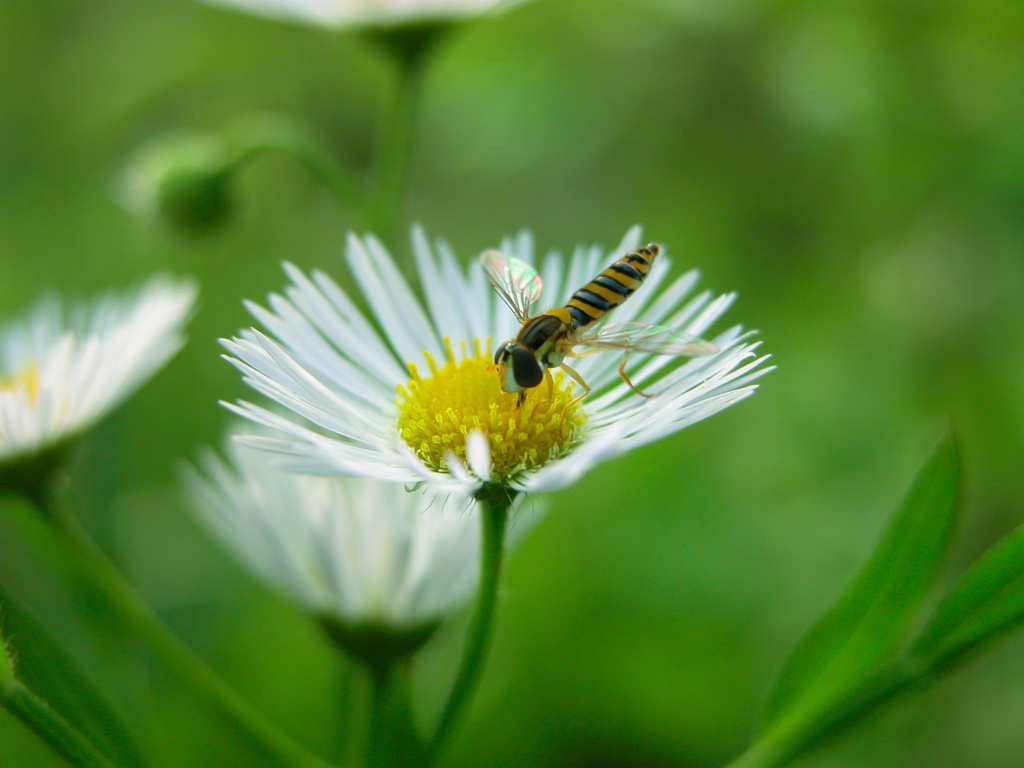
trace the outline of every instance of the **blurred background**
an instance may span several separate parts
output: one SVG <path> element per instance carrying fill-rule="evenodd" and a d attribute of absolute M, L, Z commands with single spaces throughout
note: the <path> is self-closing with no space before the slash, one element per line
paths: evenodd
<path fill-rule="evenodd" d="M 541 251 L 597 241 L 611 247 L 634 222 L 667 248 L 678 271 L 697 265 L 705 288 L 740 293 L 725 322 L 758 329 L 777 366 L 754 397 L 661 443 L 600 466 L 575 487 L 549 499 L 551 510 L 510 560 L 494 647 L 480 694 L 448 757 L 450 766 L 719 767 L 745 748 L 774 670 L 866 558 L 916 471 L 952 420 L 964 461 L 963 516 L 945 580 L 1024 518 L 1024 55 L 1024 5 L 1012 0 L 775 1 L 771 0 L 537 0 L 465 26 L 439 48 L 423 87 L 399 233 L 417 221 L 468 260 L 507 234 L 529 227 Z M 361 222 L 291 158 L 270 155 L 246 165 L 235 181 L 233 220 L 200 238 L 142 221 L 118 204 L 118 181 L 134 150 L 170 130 L 219 128 L 238 115 L 266 109 L 303 118 L 358 168 L 366 166 L 379 118 L 394 90 L 393 71 L 372 42 L 358 34 L 280 23 L 183 0 L 4 0 L 0 25 L 0 318 L 16 316 L 45 288 L 80 297 L 138 282 L 156 270 L 196 276 L 203 289 L 187 349 L 88 439 L 71 486 L 90 531 L 172 627 L 262 712 L 317 753 L 333 760 L 345 751 L 345 724 L 358 719 L 365 683 L 308 618 L 252 579 L 197 527 L 178 488 L 177 471 L 203 445 L 216 445 L 229 418 L 217 401 L 247 394 L 215 341 L 251 323 L 240 302 L 283 287 L 282 259 L 344 278 L 342 237 Z M 0 568 L 5 586 L 36 605 L 34 621 L 60 648 L 33 645 L 30 628 L 9 632 L 23 660 L 63 658 L 88 672 L 163 765 L 255 765 L 242 740 L 60 581 L 60 557 L 25 517 L 0 522 Z M 907 695 L 842 739 L 798 761 L 799 766 L 1003 766 L 1019 764 L 1024 750 L 1024 632 L 998 640 L 928 689 Z M 419 714 L 430 723 L 451 674 L 463 625 L 455 621 L 419 660 Z M 0 767 L 62 766 L 16 719 L 0 711 Z M 35 684 L 59 701 L 60 668 Z M 409 258 L 408 238 L 391 239 L 397 256 Z"/>

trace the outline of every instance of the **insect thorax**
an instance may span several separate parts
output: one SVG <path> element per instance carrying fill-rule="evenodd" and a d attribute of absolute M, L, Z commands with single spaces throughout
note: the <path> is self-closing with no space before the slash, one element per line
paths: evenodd
<path fill-rule="evenodd" d="M 570 324 L 561 316 L 565 310 L 556 309 L 529 319 L 525 322 L 516 338 L 517 343 L 534 351 L 540 361 L 547 367 L 554 367 L 561 363 L 566 351 L 566 338 L 571 329 Z"/>

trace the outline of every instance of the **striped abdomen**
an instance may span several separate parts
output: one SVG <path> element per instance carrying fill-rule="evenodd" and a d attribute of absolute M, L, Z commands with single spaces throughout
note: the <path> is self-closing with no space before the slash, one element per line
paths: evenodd
<path fill-rule="evenodd" d="M 642 284 L 659 252 L 659 246 L 653 243 L 629 253 L 613 264 L 582 288 L 575 292 L 564 307 L 570 317 L 573 330 L 583 329 L 598 321 L 607 313 L 622 303 Z"/>

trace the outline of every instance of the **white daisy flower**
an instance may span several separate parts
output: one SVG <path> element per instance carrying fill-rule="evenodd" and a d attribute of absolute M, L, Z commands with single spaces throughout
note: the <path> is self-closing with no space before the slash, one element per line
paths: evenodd
<path fill-rule="evenodd" d="M 507 8 L 525 0 L 206 0 L 211 3 L 233 7 L 259 15 L 288 20 L 299 21 L 324 27 L 391 26 L 437 21 L 448 21 L 475 16 Z"/>
<path fill-rule="evenodd" d="M 41 301 L 25 319 L 0 328 L 0 464 L 30 458 L 87 430 L 128 397 L 172 357 L 184 343 L 182 331 L 197 292 L 192 282 L 156 277 L 139 289 L 120 295 L 108 295 L 90 303 L 76 306 L 66 311 L 54 297 Z"/>
<path fill-rule="evenodd" d="M 612 350 L 570 361 L 592 391 L 580 400 L 570 377 L 556 370 L 552 386 L 535 386 L 524 399 L 502 392 L 493 360 L 494 342 L 516 337 L 521 323 L 499 298 L 476 260 L 464 269 L 443 241 L 432 246 L 418 227 L 411 240 L 425 301 L 419 300 L 379 240 L 349 235 L 346 254 L 353 281 L 369 309 L 365 316 L 345 290 L 320 270 L 308 276 L 290 264 L 284 265 L 291 282 L 283 295 L 270 295 L 268 309 L 249 302 L 248 308 L 270 334 L 253 329 L 223 343 L 250 386 L 293 412 L 285 417 L 243 400 L 230 408 L 278 434 L 246 438 L 251 444 L 278 452 L 293 470 L 317 474 L 367 477 L 410 485 L 424 483 L 443 491 L 476 494 L 484 487 L 504 486 L 516 491 L 551 491 L 574 482 L 598 462 L 675 432 L 743 399 L 754 391 L 753 381 L 768 370 L 739 326 L 708 336 L 709 329 L 736 296 L 690 295 L 699 275 L 694 270 L 672 280 L 670 260 L 661 255 L 637 294 L 612 313 L 616 322 L 640 320 L 708 339 L 707 354 L 684 361 L 669 355 L 631 354 L 625 367 L 629 380 L 649 398 L 635 393 L 617 373 L 621 357 Z M 610 253 L 599 247 L 578 248 L 569 260 L 551 252 L 540 264 L 545 300 L 555 307 L 610 264 L 639 246 L 640 230 L 636 226 Z M 528 263 L 534 262 L 534 246 L 529 233 L 504 242 L 501 250 Z"/>
<path fill-rule="evenodd" d="M 270 455 L 233 440 L 229 445 L 230 466 L 210 451 L 201 459 L 202 472 L 190 468 L 185 479 L 203 519 L 230 550 L 260 576 L 333 627 L 344 627 L 351 638 L 358 629 L 379 633 L 428 633 L 452 610 L 462 605 L 474 592 L 479 568 L 480 536 L 477 504 L 453 504 L 447 497 L 406 491 L 400 484 L 357 478 L 320 477 L 292 473 L 275 466 Z"/>

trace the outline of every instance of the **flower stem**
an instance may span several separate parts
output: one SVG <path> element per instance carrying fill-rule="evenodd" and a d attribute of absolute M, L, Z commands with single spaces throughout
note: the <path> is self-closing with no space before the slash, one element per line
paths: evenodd
<path fill-rule="evenodd" d="M 371 696 L 370 719 L 368 731 L 368 743 L 365 764 L 368 768 L 375 768 L 385 761 L 382 753 L 391 740 L 387 723 L 388 719 L 388 708 L 389 692 L 394 670 L 392 666 L 371 667 L 370 672 L 372 691 Z"/>
<path fill-rule="evenodd" d="M 12 679 L 0 688 L 0 698 L 9 711 L 16 716 L 46 742 L 49 746 L 69 763 L 80 768 L 114 768 L 114 764 L 104 757 L 88 739 L 57 713 L 44 701 L 16 679 Z"/>
<path fill-rule="evenodd" d="M 237 167 L 249 159 L 264 152 L 280 152 L 291 156 L 298 160 L 333 192 L 342 206 L 355 208 L 360 190 L 358 180 L 353 173 L 338 160 L 321 137 L 303 123 L 288 115 L 276 113 L 255 113 L 234 120 L 225 131 L 233 152 L 230 161 L 231 167 Z"/>
<path fill-rule="evenodd" d="M 122 768 L 141 768 L 148 764 L 139 747 L 121 720 L 83 672 L 31 617 L 29 613 L 10 592 L 0 585 L 0 606 L 3 610 L 0 622 L 14 620 L 13 633 L 32 647 L 35 657 L 46 666 L 47 679 L 59 682 L 61 696 L 55 699 L 51 689 L 49 702 L 58 710 L 72 700 L 89 714 L 90 723 L 77 722 L 77 726 L 100 751 L 112 756 Z M 6 658 L 12 666 L 8 675 L 13 679 L 13 665 L 5 648 L 0 648 L 0 661 Z M 2 688 L 4 675 L 0 673 L 0 688 Z M 38 686 L 41 682 L 37 679 L 33 683 Z"/>
<path fill-rule="evenodd" d="M 65 510 L 50 506 L 49 512 L 58 536 L 66 551 L 95 589 L 103 594 L 126 628 L 147 643 L 152 651 L 184 679 L 191 683 L 195 692 L 224 710 L 257 747 L 275 758 L 276 764 L 296 768 L 325 768 L 325 762 L 311 755 L 261 716 L 250 704 L 228 685 L 192 651 L 171 633 L 131 585 L 88 537 L 78 522 Z"/>
<path fill-rule="evenodd" d="M 393 102 L 387 110 L 375 149 L 373 162 L 375 174 L 369 207 L 369 219 L 374 230 L 383 238 L 390 240 L 396 227 L 402 200 L 404 183 L 407 175 L 413 135 L 413 125 L 421 71 L 415 63 L 402 60 L 398 68 L 396 90 Z"/>
<path fill-rule="evenodd" d="M 497 605 L 497 595 L 501 572 L 504 542 L 509 510 L 516 494 L 504 486 L 486 485 L 477 495 L 480 505 L 482 533 L 481 565 L 479 595 L 475 613 L 468 632 L 466 650 L 430 746 L 430 753 L 435 756 L 441 752 L 477 684 L 492 633 Z"/>
<path fill-rule="evenodd" d="M 414 132 L 413 132 L 421 85 L 431 56 L 440 41 L 446 36 L 449 24 L 425 24 L 410 27 L 400 34 L 394 32 L 378 34 L 376 41 L 392 61 L 397 79 L 393 99 L 384 112 L 372 156 L 373 186 L 369 203 L 369 224 L 386 242 L 391 239 L 398 221 L 408 171 Z"/>
<path fill-rule="evenodd" d="M 425 751 L 417 735 L 412 715 L 408 667 L 403 661 L 398 663 L 371 667 L 372 697 L 365 764 L 366 768 L 419 768 L 426 765 Z"/>

